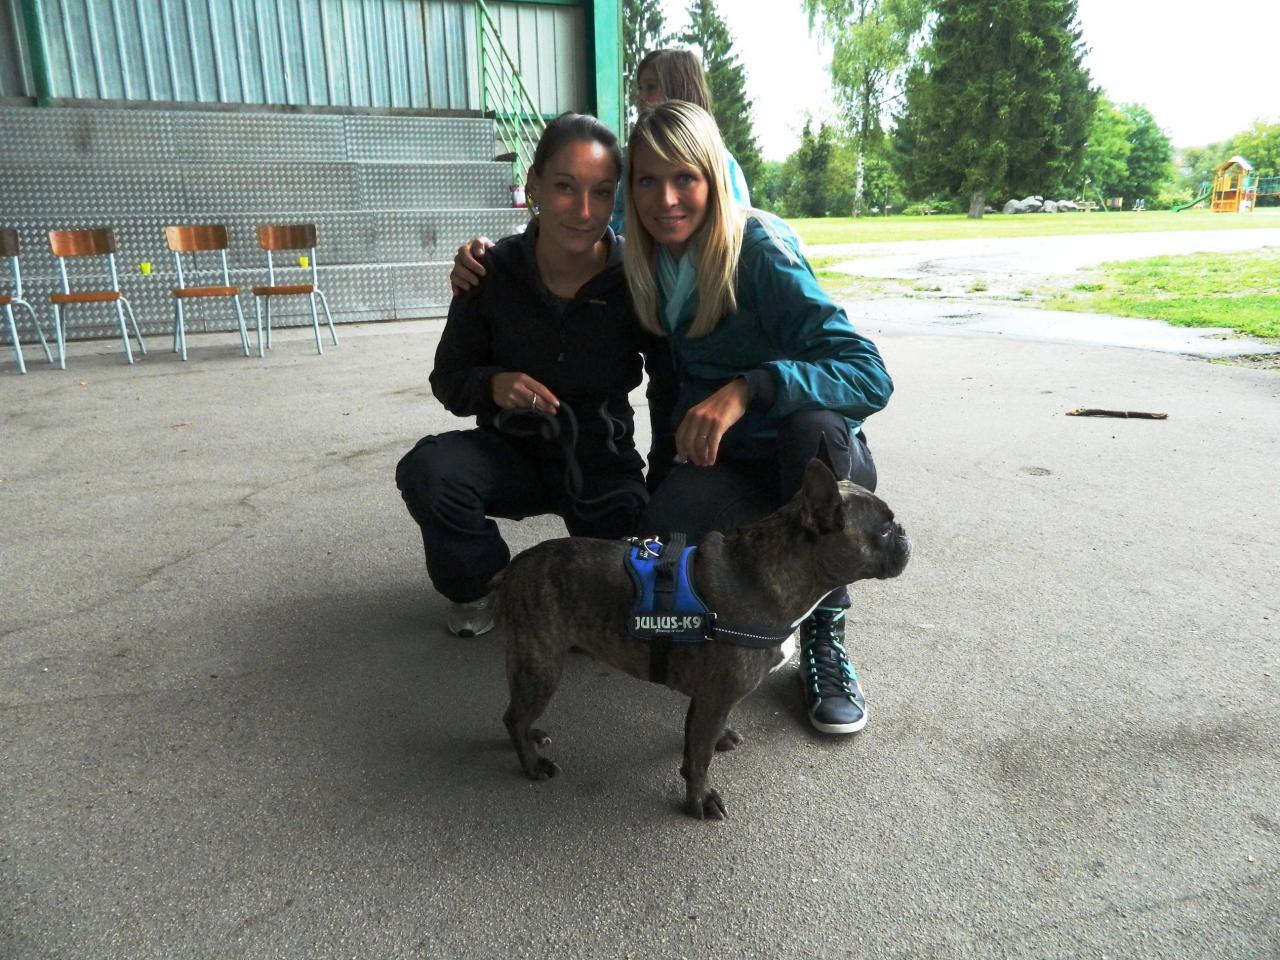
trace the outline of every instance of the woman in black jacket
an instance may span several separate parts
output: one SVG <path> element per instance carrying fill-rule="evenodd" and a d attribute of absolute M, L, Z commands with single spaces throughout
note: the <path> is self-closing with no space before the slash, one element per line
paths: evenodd
<path fill-rule="evenodd" d="M 453 301 L 430 379 L 434 394 L 455 416 L 476 416 L 476 428 L 425 437 L 399 462 L 395 477 L 409 511 L 422 530 L 428 575 L 436 589 L 452 602 L 447 626 L 458 636 L 478 636 L 493 627 L 493 608 L 487 585 L 511 558 L 492 516 L 513 519 L 551 513 L 561 516 L 570 535 L 614 538 L 631 534 L 647 499 L 642 459 L 635 449 L 633 415 L 627 394 L 641 382 L 642 355 L 649 361 L 651 409 L 669 408 L 675 384 L 665 343 L 643 331 L 634 318 L 623 273 L 620 245 L 608 226 L 622 169 L 621 152 L 615 135 L 593 117 L 566 113 L 550 123 L 539 142 L 528 177 L 527 194 L 538 213 L 523 234 L 505 239 L 488 252 L 485 282 Z M 670 453 L 653 457 L 652 466 L 670 462 Z"/>

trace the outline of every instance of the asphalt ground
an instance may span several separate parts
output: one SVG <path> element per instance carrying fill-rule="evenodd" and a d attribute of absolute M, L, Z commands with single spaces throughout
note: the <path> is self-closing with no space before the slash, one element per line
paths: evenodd
<path fill-rule="evenodd" d="M 886 499 L 914 537 L 915 554 L 902 578 L 858 587 L 849 643 L 869 696 L 870 725 L 855 738 L 827 738 L 806 727 L 794 667 L 775 673 L 734 714 L 746 745 L 712 764 L 731 819 L 701 824 L 680 812 L 681 697 L 575 656 L 545 719 L 563 776 L 535 785 L 522 777 L 500 721 L 506 700 L 501 636 L 456 640 L 443 631 L 445 605 L 424 580 L 420 541 L 392 483 L 395 461 L 421 435 L 457 427 L 426 387 L 439 323 L 342 327 L 342 344 L 316 357 L 306 331 L 283 331 L 267 360 L 240 357 L 234 334 L 194 336 L 186 365 L 153 338 L 151 356 L 128 368 L 114 343 L 72 343 L 65 373 L 32 359 L 28 377 L 0 365 L 4 441 L 0 449 L 0 958 L 150 958 L 1057 958 L 1074 957 L 1251 958 L 1280 956 L 1280 602 L 1275 591 L 1280 560 L 1280 375 L 1168 353 L 894 323 L 862 304 L 859 325 L 880 343 L 898 392 L 867 427 Z M 563 532 L 557 520 L 504 524 L 515 549 Z M 1078 406 L 1167 412 L 1163 421 L 1065 417 Z"/>

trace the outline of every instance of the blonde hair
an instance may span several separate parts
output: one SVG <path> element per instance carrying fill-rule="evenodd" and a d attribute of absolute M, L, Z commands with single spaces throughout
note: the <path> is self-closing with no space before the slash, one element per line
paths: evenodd
<path fill-rule="evenodd" d="M 746 216 L 732 197 L 724 145 L 714 120 L 705 110 L 689 102 L 671 100 L 640 113 L 628 142 L 624 268 L 636 313 L 643 327 L 661 336 L 667 333 L 658 315 L 659 296 L 655 265 L 658 246 L 641 222 L 636 209 L 633 176 L 634 151 L 643 144 L 664 162 L 696 168 L 708 182 L 706 218 L 691 240 L 688 252 L 696 254 L 697 312 L 686 336 L 694 339 L 712 333 L 722 318 L 737 309 L 736 284 Z"/>

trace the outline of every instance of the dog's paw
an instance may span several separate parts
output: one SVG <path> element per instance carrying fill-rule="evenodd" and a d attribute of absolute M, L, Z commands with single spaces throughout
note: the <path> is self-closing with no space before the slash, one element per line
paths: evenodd
<path fill-rule="evenodd" d="M 536 747 L 542 748 L 550 745 L 552 741 L 546 732 L 536 728 L 530 728 L 529 735 Z"/>
<path fill-rule="evenodd" d="M 707 790 L 700 799 L 690 797 L 686 803 L 686 810 L 692 816 L 701 820 L 709 820 L 722 821 L 727 819 L 727 809 L 723 800 L 715 790 Z"/>
<path fill-rule="evenodd" d="M 715 748 L 717 752 L 727 752 L 733 750 L 744 743 L 744 738 L 731 728 L 725 728 L 724 732 L 716 743 Z"/>
<path fill-rule="evenodd" d="M 560 769 L 556 763 L 545 757 L 538 757 L 530 766 L 526 768 L 526 772 L 531 779 L 537 781 L 543 781 L 554 777 L 560 773 Z"/>

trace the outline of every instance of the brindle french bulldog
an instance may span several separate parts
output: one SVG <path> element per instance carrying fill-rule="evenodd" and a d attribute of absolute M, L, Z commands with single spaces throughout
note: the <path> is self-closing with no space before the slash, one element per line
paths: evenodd
<path fill-rule="evenodd" d="M 837 479 L 821 460 L 808 463 L 802 487 L 791 501 L 767 517 L 728 535 L 712 533 L 701 542 L 692 562 L 693 583 L 710 611 L 730 612 L 735 623 L 793 630 L 831 590 L 858 580 L 894 578 L 904 570 L 911 552 L 910 541 L 887 504 L 861 486 Z M 559 767 L 539 750 L 551 742 L 545 733 L 532 727 L 557 689 L 568 650 L 574 646 L 641 679 L 649 679 L 650 644 L 629 634 L 635 589 L 623 562 L 632 545 L 625 541 L 566 538 L 547 541 L 519 554 L 494 582 L 501 585 L 497 619 L 507 635 L 507 669 L 511 700 L 503 718 L 525 773 L 538 781 L 557 775 Z M 682 774 L 687 783 L 685 810 L 699 819 L 725 819 L 727 809 L 719 794 L 708 786 L 707 771 L 714 751 L 733 749 L 742 739 L 725 726 L 732 708 L 783 660 L 782 644 L 764 648 L 741 646 L 713 637 L 696 644 L 674 644 L 670 650 L 665 684 L 689 696 Z"/>

